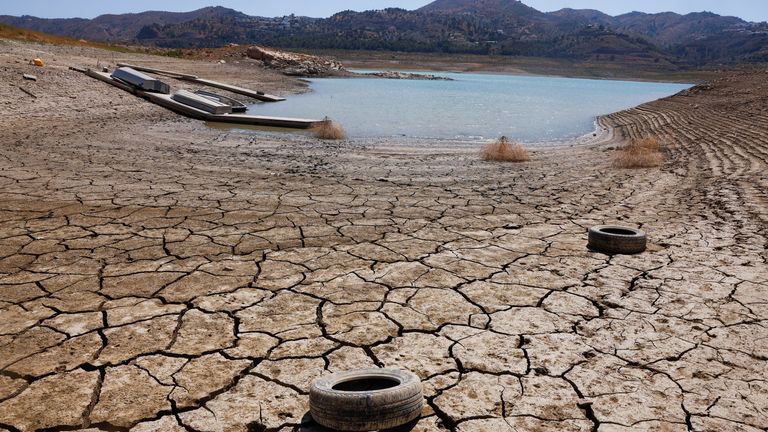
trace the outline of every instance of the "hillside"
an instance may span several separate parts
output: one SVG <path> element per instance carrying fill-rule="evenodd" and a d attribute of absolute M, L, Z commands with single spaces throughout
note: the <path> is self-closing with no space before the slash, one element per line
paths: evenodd
<path fill-rule="evenodd" d="M 730 31 L 750 28 L 750 24 L 736 17 L 725 17 L 706 12 L 683 15 L 672 13 L 646 14 L 636 12 L 618 16 L 607 23 L 617 30 L 624 33 L 644 36 L 663 46 L 671 46 L 683 43 L 687 43 L 704 38 L 719 35 L 725 36 Z"/>
<path fill-rule="evenodd" d="M 512 15 L 529 18 L 544 18 L 545 14 L 516 0 L 437 0 L 417 10 L 418 12 L 431 13 L 462 14 L 478 14 L 486 16 Z"/>
<path fill-rule="evenodd" d="M 394 8 L 361 12 L 344 11 L 325 19 L 290 16 L 274 18 L 255 17 L 222 7 L 210 7 L 187 13 L 148 12 L 122 15 L 104 15 L 90 20 L 0 16 L 0 22 L 50 33 L 91 40 L 116 41 L 170 48 L 213 47 L 230 43 L 245 44 L 255 43 L 293 49 L 332 49 L 486 54 L 584 60 L 631 60 L 659 64 L 696 65 L 768 60 L 764 47 L 768 32 L 768 26 L 705 12 L 682 15 L 672 13 L 650 14 L 635 12 L 614 17 L 595 10 L 563 9 L 555 12 L 543 13 L 516 0 L 438 0 L 415 11 Z"/>
<path fill-rule="evenodd" d="M 123 46 L 72 38 L 67 36 L 54 35 L 27 29 L 20 28 L 0 23 L 0 39 L 14 40 L 27 42 L 60 45 L 65 45 L 106 49 L 114 51 L 129 52 L 134 50 Z"/>
<path fill-rule="evenodd" d="M 219 19 L 223 17 L 248 17 L 244 14 L 230 9 L 219 7 L 207 7 L 195 11 L 182 13 L 155 11 L 149 11 L 140 13 L 113 15 L 115 14 L 102 15 L 90 20 L 77 18 L 67 19 L 45 19 L 28 16 L 16 17 L 4 15 L 0 17 L 0 22 L 16 27 L 30 29 L 50 34 L 55 34 L 80 39 L 86 39 L 98 41 L 123 42 L 134 40 L 143 27 L 151 25 L 171 25 L 198 20 L 202 21 Z"/>

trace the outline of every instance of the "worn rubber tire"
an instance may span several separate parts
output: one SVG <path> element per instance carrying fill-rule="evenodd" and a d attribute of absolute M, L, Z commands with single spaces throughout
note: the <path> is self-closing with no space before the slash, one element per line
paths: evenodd
<path fill-rule="evenodd" d="M 328 428 L 344 431 L 368 431 L 392 428 L 406 424 L 419 417 L 423 406 L 423 389 L 419 378 L 410 372 L 393 369 L 360 369 L 324 376 L 314 381 L 310 389 L 310 413 L 315 422 Z M 363 379 L 380 379 L 398 383 L 392 387 L 379 390 L 349 391 L 334 389 L 337 385 Z"/>
<path fill-rule="evenodd" d="M 609 254 L 628 254 L 628 255 L 640 253 L 646 250 L 647 242 L 647 237 L 645 233 L 637 229 L 619 226 L 604 225 L 590 228 L 588 235 L 588 247 L 593 250 Z"/>

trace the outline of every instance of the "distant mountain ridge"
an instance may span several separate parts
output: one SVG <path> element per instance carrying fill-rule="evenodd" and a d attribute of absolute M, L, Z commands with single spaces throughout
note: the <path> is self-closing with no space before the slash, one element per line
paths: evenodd
<path fill-rule="evenodd" d="M 0 17 L 0 22 L 17 27 L 26 28 L 52 34 L 99 41 L 116 42 L 128 42 L 134 40 L 143 27 L 151 25 L 173 25 L 198 20 L 216 20 L 226 17 L 236 17 L 249 18 L 246 14 L 228 8 L 218 7 L 207 7 L 189 12 L 175 12 L 149 11 L 138 13 L 101 15 L 93 19 L 72 18 L 68 19 L 47 19 L 28 16 L 15 17 L 5 15 Z"/>
<path fill-rule="evenodd" d="M 394 8 L 363 12 L 343 11 L 325 19 L 291 16 L 271 18 L 250 16 L 225 7 L 209 7 L 186 13 L 154 12 L 118 15 L 103 15 L 90 20 L 0 16 L 0 22 L 18 27 L 83 39 L 141 44 L 172 48 L 220 46 L 229 43 L 247 44 L 255 43 L 285 48 L 385 50 L 512 55 L 588 60 L 623 59 L 660 65 L 695 65 L 768 60 L 768 24 L 748 22 L 735 17 L 726 17 L 707 12 L 686 14 L 666 13 L 651 14 L 634 12 L 614 17 L 595 10 L 564 9 L 546 14 L 516 0 L 437 0 L 415 11 Z"/>
<path fill-rule="evenodd" d="M 435 13 L 464 13 L 517 15 L 523 17 L 531 17 L 536 16 L 543 17 L 545 14 L 516 0 L 437 0 L 417 10 L 418 12 Z"/>

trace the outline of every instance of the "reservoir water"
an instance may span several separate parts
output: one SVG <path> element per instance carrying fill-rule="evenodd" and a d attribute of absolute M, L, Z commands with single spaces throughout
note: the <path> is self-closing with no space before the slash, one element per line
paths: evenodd
<path fill-rule="evenodd" d="M 252 105 L 250 114 L 308 118 L 322 118 L 327 116 L 341 124 L 351 137 L 384 137 L 401 136 L 425 138 L 486 139 L 504 135 L 520 141 L 556 141 L 580 136 L 593 130 L 595 117 L 628 108 L 674 94 L 691 86 L 683 84 L 481 74 L 437 73 L 454 81 L 398 80 L 367 78 L 338 78 L 312 79 L 309 93 L 291 96 L 284 102 Z"/>

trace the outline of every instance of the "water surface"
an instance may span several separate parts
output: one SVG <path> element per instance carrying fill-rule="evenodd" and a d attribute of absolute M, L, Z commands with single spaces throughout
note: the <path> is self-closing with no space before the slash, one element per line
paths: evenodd
<path fill-rule="evenodd" d="M 291 96 L 285 102 L 253 105 L 250 114 L 310 118 L 329 117 L 342 124 L 351 137 L 384 137 L 401 136 L 427 138 L 487 139 L 504 135 L 522 141 L 556 141 L 583 135 L 593 130 L 595 117 L 628 108 L 674 94 L 691 86 L 682 84 L 481 74 L 434 73 L 455 79 L 451 81 L 394 80 L 366 78 L 344 78 L 311 79 L 311 93 Z"/>

